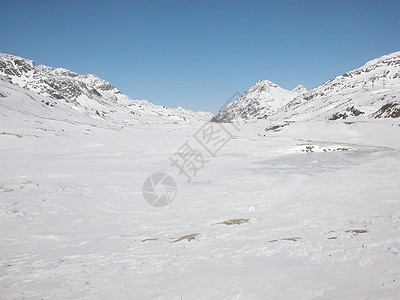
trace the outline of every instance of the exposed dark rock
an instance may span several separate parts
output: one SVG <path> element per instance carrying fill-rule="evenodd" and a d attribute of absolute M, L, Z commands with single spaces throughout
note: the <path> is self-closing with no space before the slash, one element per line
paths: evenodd
<path fill-rule="evenodd" d="M 331 120 L 346 119 L 348 117 L 347 113 L 335 113 L 328 119 Z"/>
<path fill-rule="evenodd" d="M 392 102 L 384 105 L 375 113 L 373 115 L 374 118 L 399 118 L 400 116 L 400 103 L 396 102 Z"/>
<path fill-rule="evenodd" d="M 346 109 L 346 111 L 348 111 L 351 115 L 356 116 L 362 115 L 365 114 L 365 113 L 357 109 L 353 106 Z"/>

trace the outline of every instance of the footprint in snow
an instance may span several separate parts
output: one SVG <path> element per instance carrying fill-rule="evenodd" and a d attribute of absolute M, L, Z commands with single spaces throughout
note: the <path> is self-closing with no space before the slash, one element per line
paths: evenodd
<path fill-rule="evenodd" d="M 352 233 L 353 235 L 357 235 L 363 233 L 367 233 L 368 231 L 364 229 L 354 229 L 352 230 L 347 230 L 344 232 L 348 233 Z"/>
<path fill-rule="evenodd" d="M 154 241 L 158 240 L 158 238 L 148 238 L 143 240 L 140 242 Z"/>
<path fill-rule="evenodd" d="M 239 218 L 241 219 L 231 219 L 221 222 L 213 224 L 214 225 L 222 224 L 229 225 L 238 225 L 242 224 L 247 223 L 251 220 L 249 219 Z"/>
<path fill-rule="evenodd" d="M 196 239 L 199 234 L 200 233 L 195 233 L 197 234 L 190 234 L 182 236 L 183 237 L 176 238 L 172 241 L 171 242 L 171 243 L 175 243 L 183 240 L 186 240 L 190 242 L 192 240 Z"/>
<path fill-rule="evenodd" d="M 272 240 L 268 241 L 271 243 L 279 241 L 298 241 L 302 239 L 299 237 L 292 237 L 290 238 L 285 238 Z"/>

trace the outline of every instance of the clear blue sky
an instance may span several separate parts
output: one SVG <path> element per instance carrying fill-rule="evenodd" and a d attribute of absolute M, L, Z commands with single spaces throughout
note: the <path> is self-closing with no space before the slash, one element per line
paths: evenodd
<path fill-rule="evenodd" d="M 0 5 L 0 51 L 32 59 L 37 63 L 69 69 L 79 73 L 94 73 L 112 83 L 123 92 L 135 99 L 147 99 L 154 103 L 215 112 L 235 91 L 243 92 L 260 79 L 268 79 L 289 90 L 301 83 L 310 89 L 335 76 L 362 65 L 366 61 L 388 53 L 400 50 L 400 1 L 244 1 L 107 1 L 95 0 L 79 1 L 1 0 Z"/>

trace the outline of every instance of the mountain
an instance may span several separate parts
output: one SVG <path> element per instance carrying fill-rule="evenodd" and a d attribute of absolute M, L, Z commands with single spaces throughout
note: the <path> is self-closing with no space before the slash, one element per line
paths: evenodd
<path fill-rule="evenodd" d="M 300 85 L 291 91 L 285 90 L 273 83 L 265 80 L 258 82 L 242 95 L 234 102 L 224 107 L 212 120 L 216 122 L 229 122 L 235 119 L 245 119 L 267 118 L 274 121 L 293 120 L 303 121 L 312 120 L 326 120 L 349 119 L 360 120 L 374 118 L 400 118 L 400 52 L 395 52 L 367 62 L 361 67 L 334 78 L 308 91 Z"/>
<path fill-rule="evenodd" d="M 213 117 L 211 121 L 218 122 L 230 122 L 235 119 L 240 119 L 244 120 L 249 119 L 257 119 L 264 118 L 276 112 L 282 107 L 296 97 L 304 93 L 306 90 L 303 86 L 299 85 L 293 91 L 286 90 L 272 82 L 267 80 L 260 80 L 249 89 L 242 94 L 237 100 L 221 109 L 217 115 Z"/>
<path fill-rule="evenodd" d="M 116 117 L 120 113 L 129 114 L 125 117 L 145 121 L 150 119 L 158 121 L 180 121 L 184 122 L 189 121 L 207 121 L 212 117 L 212 113 L 202 112 L 195 112 L 181 108 L 171 108 L 164 106 L 155 105 L 145 100 L 133 100 L 125 95 L 110 83 L 92 74 L 81 75 L 63 68 L 57 68 L 41 65 L 37 65 L 31 60 L 7 54 L 0 53 L 0 75 L 8 79 L 11 83 L 38 94 L 50 98 L 43 103 L 50 103 L 54 106 L 64 103 L 72 109 L 94 118 L 98 118 L 107 119 Z"/>
<path fill-rule="evenodd" d="M 400 52 L 395 52 L 367 62 L 361 67 L 334 78 L 307 92 L 302 95 L 297 97 L 282 108 L 278 113 L 271 117 L 271 119 L 280 120 L 284 119 L 299 120 L 329 120 L 346 119 L 393 118 L 400 117 Z"/>

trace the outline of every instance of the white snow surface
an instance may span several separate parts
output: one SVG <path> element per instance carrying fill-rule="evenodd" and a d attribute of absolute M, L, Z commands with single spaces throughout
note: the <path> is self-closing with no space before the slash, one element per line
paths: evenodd
<path fill-rule="evenodd" d="M 116 110 L 111 119 L 74 109 L 68 104 L 23 89 L 1 78 L 0 88 L 0 298 L 7 299 L 397 299 L 400 294 L 400 119 L 386 119 L 350 122 L 332 121 L 286 123 L 279 131 L 264 131 L 274 125 L 263 120 L 239 124 L 223 124 L 232 137 L 213 158 L 194 140 L 194 135 L 203 126 L 201 122 L 172 122 L 157 116 L 142 118 Z M 177 197 L 169 206 L 158 208 L 149 205 L 142 197 L 143 182 L 151 174 L 159 171 L 170 173 L 178 185 Z M 171 163 L 170 158 L 186 141 L 201 152 L 207 162 L 190 183 Z M 241 220 L 240 224 L 225 225 L 230 220 Z M 192 234 L 195 239 L 178 239 Z"/>

